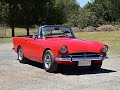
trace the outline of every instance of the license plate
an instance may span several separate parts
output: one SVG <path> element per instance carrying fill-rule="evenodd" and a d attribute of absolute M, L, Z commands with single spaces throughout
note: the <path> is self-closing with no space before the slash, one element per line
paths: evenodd
<path fill-rule="evenodd" d="M 78 66 L 90 66 L 91 65 L 91 61 L 78 61 Z"/>

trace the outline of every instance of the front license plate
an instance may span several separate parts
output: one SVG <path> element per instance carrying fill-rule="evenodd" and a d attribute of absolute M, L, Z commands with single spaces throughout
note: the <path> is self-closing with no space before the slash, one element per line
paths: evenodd
<path fill-rule="evenodd" d="M 78 61 L 78 66 L 90 66 L 91 65 L 91 61 Z"/>

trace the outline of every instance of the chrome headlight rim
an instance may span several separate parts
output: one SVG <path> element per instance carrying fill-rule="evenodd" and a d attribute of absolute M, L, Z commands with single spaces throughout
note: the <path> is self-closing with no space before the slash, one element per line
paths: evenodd
<path fill-rule="evenodd" d="M 108 51 L 108 45 L 107 47 L 106 45 L 102 47 L 102 52 L 105 53 Z"/>
<path fill-rule="evenodd" d="M 67 45 L 66 47 L 65 45 L 61 47 L 60 52 L 62 53 L 66 53 L 68 50 Z"/>

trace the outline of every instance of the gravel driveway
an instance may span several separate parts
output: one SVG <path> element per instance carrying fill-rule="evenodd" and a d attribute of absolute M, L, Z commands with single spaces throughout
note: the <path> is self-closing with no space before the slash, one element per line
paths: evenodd
<path fill-rule="evenodd" d="M 43 69 L 42 64 L 37 63 L 33 62 L 29 62 L 28 64 L 23 64 L 19 63 L 17 59 L 17 54 L 10 48 L 12 48 L 12 44 L 3 44 L 1 45 L 0 46 L 0 90 L 74 90 L 72 89 L 77 90 L 120 90 L 120 55 L 109 55 L 110 59 L 105 61 L 104 62 L 102 67 L 103 68 L 96 72 L 90 71 L 88 70 L 90 69 L 81 67 L 82 68 L 74 68 L 74 70 L 70 67 L 71 70 L 69 70 L 69 67 L 60 68 L 62 69 L 56 73 L 48 73 Z"/>

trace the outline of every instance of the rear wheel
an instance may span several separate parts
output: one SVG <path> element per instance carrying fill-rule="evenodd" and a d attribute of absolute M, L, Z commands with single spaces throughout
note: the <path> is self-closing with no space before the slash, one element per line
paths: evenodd
<path fill-rule="evenodd" d="M 26 63 L 27 61 L 27 60 L 24 56 L 22 50 L 22 48 L 20 46 L 18 49 L 18 59 L 20 63 Z"/>
<path fill-rule="evenodd" d="M 97 63 L 91 63 L 90 70 L 96 70 L 100 69 L 102 65 L 102 61 L 101 61 Z"/>
<path fill-rule="evenodd" d="M 57 70 L 58 64 L 54 61 L 54 57 L 53 53 L 49 50 L 47 50 L 44 54 L 43 58 L 43 62 L 44 68 L 47 72 L 56 72 Z"/>

